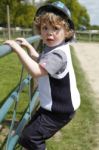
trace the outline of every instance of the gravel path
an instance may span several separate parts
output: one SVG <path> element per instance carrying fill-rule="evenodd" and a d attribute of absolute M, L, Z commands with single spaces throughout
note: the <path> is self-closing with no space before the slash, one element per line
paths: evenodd
<path fill-rule="evenodd" d="M 93 99 L 93 101 L 95 105 L 95 109 L 97 114 L 98 114 L 96 127 L 97 132 L 95 136 L 96 138 L 97 143 L 97 147 L 93 150 L 99 150 L 99 43 L 82 43 L 76 42 L 78 43 L 74 43 L 73 46 L 75 50 L 77 56 L 81 64 L 81 65 L 89 80 L 89 82 L 94 92 L 96 97 L 95 102 Z"/>

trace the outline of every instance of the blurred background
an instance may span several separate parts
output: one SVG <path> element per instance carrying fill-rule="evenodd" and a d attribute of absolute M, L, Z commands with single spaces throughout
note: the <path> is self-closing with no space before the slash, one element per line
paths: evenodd
<path fill-rule="evenodd" d="M 0 41 L 12 38 L 15 38 L 19 36 L 26 37 L 33 35 L 33 19 L 36 11 L 38 7 L 44 3 L 50 2 L 54 2 L 56 0 L 1 0 L 0 3 Z M 97 12 L 99 11 L 97 1 L 95 0 L 60 0 L 65 3 L 70 10 L 71 11 L 71 15 L 75 25 L 76 33 L 76 37 L 78 40 L 99 41 L 99 22 L 97 18 L 99 13 Z"/>

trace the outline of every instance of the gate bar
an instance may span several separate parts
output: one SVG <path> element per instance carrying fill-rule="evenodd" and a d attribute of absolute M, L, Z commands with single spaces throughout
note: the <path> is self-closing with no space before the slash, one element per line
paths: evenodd
<path fill-rule="evenodd" d="M 2 45 L 0 47 L 0 57 L 2 57 L 12 52 L 12 50 L 10 46 L 6 44 Z M 25 39 L 31 44 L 34 42 L 36 42 L 36 41 L 41 39 L 42 38 L 38 35 L 34 35 L 36 36 L 33 36 Z"/>

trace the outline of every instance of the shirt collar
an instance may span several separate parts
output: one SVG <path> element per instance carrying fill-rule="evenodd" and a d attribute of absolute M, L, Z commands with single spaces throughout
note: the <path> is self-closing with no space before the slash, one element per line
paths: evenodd
<path fill-rule="evenodd" d="M 65 44 L 67 43 L 64 41 L 59 44 L 55 46 L 51 47 L 50 47 L 46 45 L 44 45 L 44 52 L 46 53 L 56 48 Z"/>

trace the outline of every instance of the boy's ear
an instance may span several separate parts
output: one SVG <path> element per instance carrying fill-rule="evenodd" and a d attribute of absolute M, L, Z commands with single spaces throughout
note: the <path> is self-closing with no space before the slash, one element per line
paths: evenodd
<path fill-rule="evenodd" d="M 69 31 L 65 31 L 65 37 L 68 37 L 69 35 Z"/>
<path fill-rule="evenodd" d="M 70 31 L 66 31 L 65 34 L 66 39 L 71 40 L 74 36 L 75 33 L 74 30 L 68 30 Z"/>

